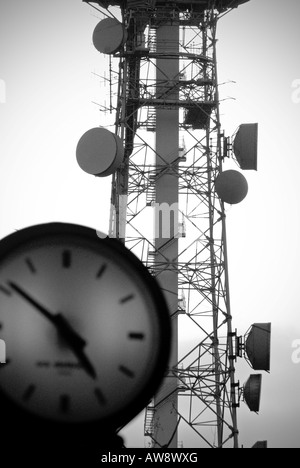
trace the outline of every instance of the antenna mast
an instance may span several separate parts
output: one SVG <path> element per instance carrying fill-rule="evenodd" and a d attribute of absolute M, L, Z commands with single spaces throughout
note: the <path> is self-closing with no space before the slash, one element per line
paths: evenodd
<path fill-rule="evenodd" d="M 237 411 L 240 399 L 240 390 L 235 378 L 235 362 L 240 353 L 239 342 L 233 330 L 229 288 L 225 209 L 224 202 L 238 203 L 247 195 L 247 181 L 238 171 L 223 171 L 223 163 L 228 151 L 228 140 L 221 131 L 216 50 L 217 24 L 220 16 L 248 0 L 175 0 L 169 1 L 149 0 L 95 1 L 103 8 L 116 5 L 121 8 L 122 20 L 116 24 L 112 40 L 109 30 L 102 29 L 98 51 L 114 54 L 119 61 L 119 79 L 116 104 L 116 135 L 123 141 L 124 151 L 123 163 L 113 175 L 110 235 L 122 240 L 144 263 L 158 280 L 166 296 L 173 325 L 173 347 L 168 372 L 160 389 L 146 410 L 145 421 L 145 436 L 149 437 L 151 447 L 178 448 L 178 438 L 194 434 L 202 447 L 239 447 Z M 245 131 L 257 137 L 257 126 L 238 133 L 238 146 L 246 156 L 247 169 L 255 169 L 257 154 L 244 152 Z M 115 50 L 117 31 L 120 36 L 119 47 Z M 248 400 L 253 397 L 248 383 Z M 264 353 L 270 344 L 266 341 Z"/>

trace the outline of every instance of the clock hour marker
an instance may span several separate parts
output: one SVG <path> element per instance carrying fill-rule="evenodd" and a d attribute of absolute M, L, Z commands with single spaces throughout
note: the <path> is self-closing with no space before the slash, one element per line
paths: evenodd
<path fill-rule="evenodd" d="M 106 405 L 107 402 L 105 397 L 104 396 L 102 392 L 99 388 L 96 388 L 95 390 L 95 394 L 99 403 L 103 406 Z"/>
<path fill-rule="evenodd" d="M 130 378 L 134 378 L 135 376 L 135 375 L 131 370 L 126 367 L 121 365 L 119 368 L 119 371 L 123 373 L 125 375 Z"/>
<path fill-rule="evenodd" d="M 65 268 L 67 269 L 71 267 L 71 260 L 72 262 L 71 251 L 69 250 L 65 250 L 62 254 L 62 262 L 63 268 Z"/>
<path fill-rule="evenodd" d="M 5 286 L 0 285 L 0 292 L 1 292 L 7 296 L 11 296 L 12 295 L 11 291 L 4 287 Z"/>
<path fill-rule="evenodd" d="M 68 414 L 70 411 L 70 399 L 69 395 L 62 395 L 60 398 L 59 407 L 59 411 L 63 414 Z"/>
<path fill-rule="evenodd" d="M 105 272 L 107 268 L 107 264 L 103 264 L 99 270 L 96 276 L 97 279 L 101 278 L 104 273 Z"/>
<path fill-rule="evenodd" d="M 129 333 L 128 337 L 130 338 L 128 339 L 135 340 L 142 340 L 140 341 L 144 340 L 145 336 L 144 333 L 140 333 L 133 332 Z"/>
<path fill-rule="evenodd" d="M 36 389 L 36 386 L 34 385 L 30 385 L 26 390 L 23 395 L 22 399 L 27 402 L 28 401 L 31 399 Z"/>
<path fill-rule="evenodd" d="M 135 295 L 134 294 L 130 294 L 130 295 L 123 297 L 125 298 L 120 299 L 120 304 L 124 304 L 134 299 Z"/>
<path fill-rule="evenodd" d="M 35 266 L 30 258 L 27 258 L 25 261 L 27 266 L 28 266 L 29 269 L 32 274 L 35 274 L 37 271 L 35 267 Z"/>

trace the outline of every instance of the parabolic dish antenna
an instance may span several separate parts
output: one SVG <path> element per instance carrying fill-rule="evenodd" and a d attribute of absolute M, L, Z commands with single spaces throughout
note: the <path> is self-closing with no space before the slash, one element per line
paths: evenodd
<path fill-rule="evenodd" d="M 215 188 L 218 195 L 222 201 L 231 205 L 240 203 L 244 200 L 248 193 L 248 184 L 246 179 L 240 172 L 233 170 L 228 170 L 219 174 L 215 182 Z"/>
<path fill-rule="evenodd" d="M 250 377 L 244 386 L 244 397 L 245 401 L 251 412 L 255 412 L 258 413 L 260 408 L 261 390 L 262 379 L 262 375 L 260 374 L 256 374 L 258 375 L 251 375 Z"/>
<path fill-rule="evenodd" d="M 118 169 L 122 162 L 124 157 L 124 150 L 121 139 L 116 135 L 109 131 L 103 128 L 97 127 L 88 131 L 82 136 L 77 145 L 76 154 L 77 161 L 82 170 L 89 174 L 94 175 L 99 177 L 103 177 L 111 175 Z"/>
<path fill-rule="evenodd" d="M 237 132 L 233 143 L 233 147 L 234 153 L 239 164 L 242 170 L 257 170 L 258 148 L 258 124 L 242 124 L 239 128 Z"/>
<path fill-rule="evenodd" d="M 253 369 L 258 371 L 260 370 L 269 372 L 270 370 L 271 341 L 271 323 L 257 323 L 252 325 L 249 333 L 246 338 L 245 344 L 245 348 L 248 359 Z"/>
<path fill-rule="evenodd" d="M 268 449 L 268 441 L 259 441 L 255 443 L 255 445 L 251 448 L 254 449 Z"/>
<path fill-rule="evenodd" d="M 98 23 L 94 31 L 93 36 L 93 43 L 95 47 L 99 52 L 107 54 L 114 54 L 121 48 L 127 37 L 127 33 L 123 24 L 120 23 L 117 19 L 111 18 L 106 18 Z"/>

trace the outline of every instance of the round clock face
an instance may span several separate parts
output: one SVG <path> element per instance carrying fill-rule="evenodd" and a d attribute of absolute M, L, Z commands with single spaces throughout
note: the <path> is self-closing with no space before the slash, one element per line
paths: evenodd
<path fill-rule="evenodd" d="M 136 257 L 117 241 L 98 238 L 95 231 L 83 227 L 65 224 L 50 224 L 29 228 L 14 234 L 0 242 L 0 336 L 7 344 L 7 363 L 0 366 L 0 402 L 10 401 L 20 411 L 52 421 L 70 423 L 111 422 L 116 427 L 131 419 L 148 403 L 162 379 L 168 359 L 170 343 L 170 332 L 168 312 L 162 293 L 151 275 Z"/>

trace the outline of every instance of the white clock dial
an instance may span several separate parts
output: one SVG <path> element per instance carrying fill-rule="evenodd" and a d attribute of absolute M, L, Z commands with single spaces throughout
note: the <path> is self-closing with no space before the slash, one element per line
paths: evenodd
<path fill-rule="evenodd" d="M 25 241 L 0 258 L 0 317 L 1 337 L 6 341 L 8 362 L 0 371 L 0 391 L 19 407 L 36 416 L 60 422 L 79 423 L 106 420 L 124 411 L 130 406 L 135 407 L 143 394 L 148 392 L 147 387 L 155 376 L 161 360 L 167 361 L 161 354 L 162 350 L 168 355 L 169 337 L 163 299 L 159 296 L 161 311 L 153 290 L 158 295 L 158 289 L 151 287 L 145 270 L 139 269 L 123 246 L 116 247 L 116 243 L 99 239 L 87 229 L 89 236 L 78 236 L 78 232 L 66 227 L 67 233 L 61 227 L 70 225 L 49 225 L 51 232 L 47 234 L 49 227 L 42 230 L 43 235 L 37 236 L 31 241 Z"/>

